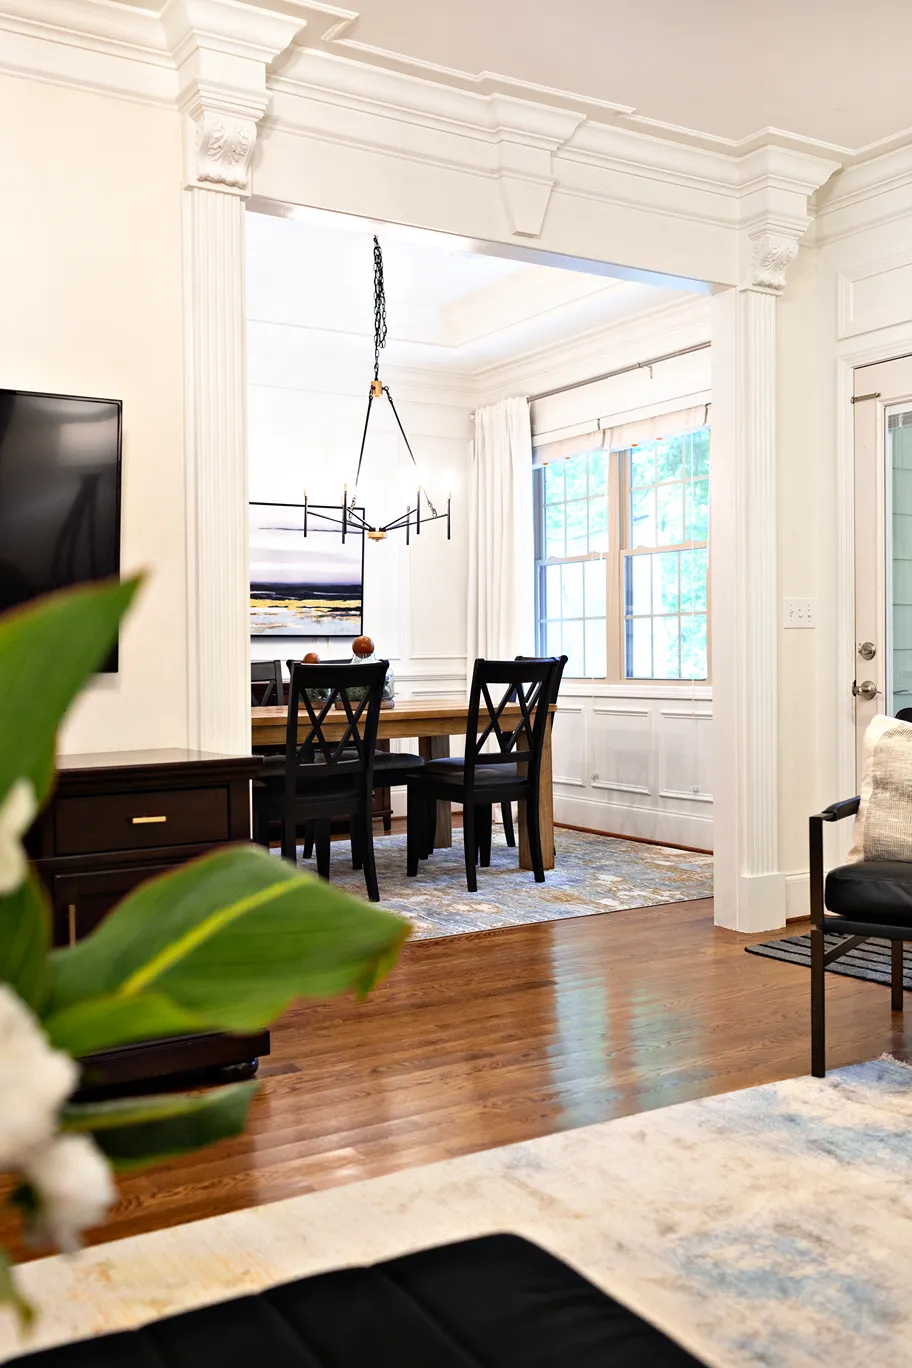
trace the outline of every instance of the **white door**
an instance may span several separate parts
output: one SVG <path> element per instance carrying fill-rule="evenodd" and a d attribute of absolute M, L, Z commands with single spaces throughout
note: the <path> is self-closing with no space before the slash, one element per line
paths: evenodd
<path fill-rule="evenodd" d="M 866 726 L 879 711 L 894 715 L 904 707 L 912 708 L 912 356 L 856 369 L 854 376 L 855 480 L 855 703 L 858 755 Z"/>

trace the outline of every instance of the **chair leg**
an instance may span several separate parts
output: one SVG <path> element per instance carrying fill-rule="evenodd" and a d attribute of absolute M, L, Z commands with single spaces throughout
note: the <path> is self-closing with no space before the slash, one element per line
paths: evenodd
<path fill-rule="evenodd" d="M 479 855 L 479 863 L 482 868 L 490 868 L 491 860 L 492 825 L 493 817 L 493 805 L 486 805 L 476 809 L 476 826 Z"/>
<path fill-rule="evenodd" d="M 825 943 L 823 928 L 815 925 L 810 932 L 811 946 L 811 1072 L 814 1077 L 826 1077 L 825 1029 Z"/>
<path fill-rule="evenodd" d="M 313 823 L 314 829 L 314 841 L 316 849 L 317 871 L 318 875 L 329 882 L 330 878 L 330 853 L 331 841 L 329 820 L 321 820 Z"/>
<path fill-rule="evenodd" d="M 903 981 L 904 959 L 904 942 L 895 940 L 891 942 L 891 1010 L 895 1012 L 902 1012 L 904 1008 L 904 985 Z"/>
<path fill-rule="evenodd" d="M 407 786 L 407 877 L 417 877 L 419 862 L 424 850 L 426 838 L 425 828 L 426 824 L 426 798 L 418 784 L 410 782 Z"/>
<path fill-rule="evenodd" d="M 420 858 L 426 859 L 433 855 L 435 849 L 437 809 L 437 800 L 432 797 L 427 797 L 423 819 L 423 835 Z"/>
<path fill-rule="evenodd" d="M 477 892 L 476 863 L 476 826 L 475 822 L 476 810 L 471 800 L 463 802 L 463 832 L 465 865 L 467 888 L 469 892 Z M 466 795 L 469 800 L 471 795 Z"/>
<path fill-rule="evenodd" d="M 304 859 L 311 859 L 313 855 L 314 843 L 314 826 L 313 822 L 309 821 L 304 824 L 303 847 L 302 851 Z"/>
<path fill-rule="evenodd" d="M 526 818 L 530 858 L 536 882 L 545 882 L 539 815 L 539 796 L 537 791 L 529 794 L 526 803 Z"/>
<path fill-rule="evenodd" d="M 376 903 L 380 900 L 373 841 L 373 821 L 370 805 L 359 816 L 359 842 L 363 863 L 365 882 L 369 900 Z"/>
<path fill-rule="evenodd" d="M 504 803 L 501 805 L 502 813 L 502 818 L 507 847 L 515 847 L 516 841 L 512 813 L 512 803 Z"/>
<path fill-rule="evenodd" d="M 269 850 L 269 824 L 266 803 L 257 801 L 257 795 L 255 791 L 253 801 L 253 839 L 255 843 Z"/>
<path fill-rule="evenodd" d="M 352 813 L 349 822 L 352 864 L 353 870 L 357 871 L 363 869 L 363 861 L 361 835 L 358 816 Z"/>
<path fill-rule="evenodd" d="M 388 834 L 392 829 L 392 814 L 389 812 L 384 812 L 382 819 L 383 831 Z"/>
<path fill-rule="evenodd" d="M 296 825 L 294 814 L 287 814 L 283 815 L 282 829 L 281 853 L 283 858 L 295 863 L 297 862 L 296 832 Z"/>

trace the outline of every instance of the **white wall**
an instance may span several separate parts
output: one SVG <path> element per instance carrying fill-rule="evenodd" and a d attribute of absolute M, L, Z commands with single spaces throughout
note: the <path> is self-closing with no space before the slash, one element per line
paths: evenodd
<path fill-rule="evenodd" d="M 124 571 L 148 570 L 150 580 L 122 633 L 119 674 L 97 677 L 76 705 L 61 736 L 61 750 L 75 752 L 186 745 L 186 586 L 184 524 L 183 332 L 181 308 L 181 158 L 177 112 L 0 75 L 0 156 L 4 170 L 4 208 L 0 218 L 0 255 L 5 263 L 0 348 L 0 385 L 123 400 L 123 480 L 122 563 Z"/>
<path fill-rule="evenodd" d="M 452 491 L 452 539 L 447 541 L 445 520 L 430 524 L 406 546 L 404 533 L 391 533 L 383 543 L 366 542 L 363 626 L 381 656 L 389 658 L 396 675 L 397 696 L 404 698 L 465 697 L 467 475 L 472 399 L 463 382 L 436 373 L 383 369 L 422 472 L 422 480 L 439 511 L 444 511 L 448 492 Z M 352 356 L 350 345 L 333 356 L 324 338 L 316 345 L 305 329 L 251 320 L 248 324 L 249 491 L 251 500 L 301 502 L 304 486 L 311 502 L 340 503 L 345 480 L 353 488 L 372 366 L 371 343 L 366 339 L 363 356 Z M 386 400 L 374 405 L 359 492 L 370 518 L 381 523 L 414 504 L 418 480 Z M 309 639 L 252 638 L 252 659 L 299 659 L 310 649 L 328 659 L 350 654 L 352 638 Z M 265 265 L 252 254 L 248 262 L 250 315 L 257 313 L 258 275 Z"/>
<path fill-rule="evenodd" d="M 661 683 L 602 683 L 565 677 L 554 732 L 555 817 L 560 823 L 712 850 L 712 690 L 710 684 Z M 515 393 L 537 393 L 710 339 L 707 303 L 683 297 L 680 303 L 644 315 L 590 339 L 581 339 L 576 349 L 560 349 L 516 363 L 489 379 L 487 387 Z M 603 426 L 710 400 L 711 353 L 708 349 L 645 369 L 570 390 L 532 403 L 533 435 L 591 430 L 601 418 Z"/>

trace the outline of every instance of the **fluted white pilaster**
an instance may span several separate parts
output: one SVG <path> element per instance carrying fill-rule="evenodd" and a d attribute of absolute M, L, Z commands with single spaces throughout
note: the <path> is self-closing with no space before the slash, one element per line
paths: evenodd
<path fill-rule="evenodd" d="M 713 662 L 716 766 L 714 820 L 716 923 L 739 930 L 771 929 L 785 924 L 785 881 L 779 866 L 777 487 L 776 395 L 777 388 L 776 295 L 767 289 L 746 288 L 719 293 L 714 302 L 713 327 L 714 361 L 712 555 Z"/>
<path fill-rule="evenodd" d="M 185 303 L 187 327 L 187 497 L 189 716 L 190 744 L 204 750 L 247 754 L 250 748 L 249 695 L 249 588 L 247 506 L 244 269 L 244 200 L 235 194 L 195 187 L 185 190 Z"/>

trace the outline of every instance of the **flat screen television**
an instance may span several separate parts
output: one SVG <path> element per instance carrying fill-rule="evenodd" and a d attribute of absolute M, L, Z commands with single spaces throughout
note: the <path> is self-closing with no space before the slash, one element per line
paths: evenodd
<path fill-rule="evenodd" d="M 0 610 L 8 609 L 42 594 L 82 582 L 118 575 L 120 564 L 120 516 L 122 404 L 117 401 L 0 389 Z M 116 647 L 102 669 L 109 672 L 118 670 Z"/>

